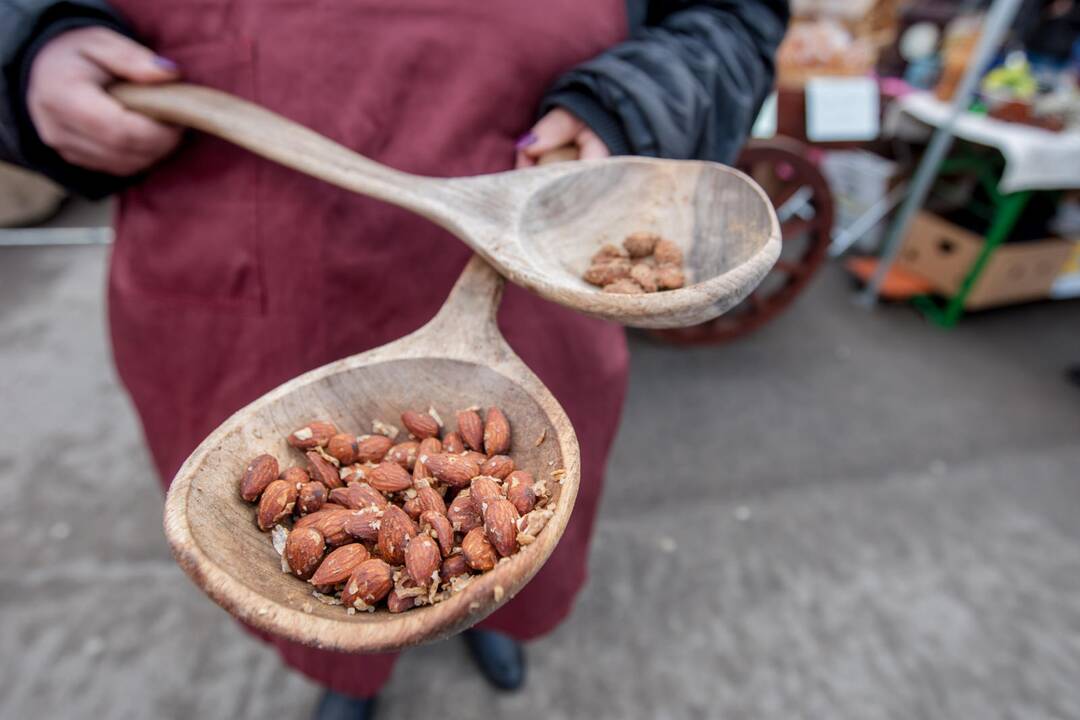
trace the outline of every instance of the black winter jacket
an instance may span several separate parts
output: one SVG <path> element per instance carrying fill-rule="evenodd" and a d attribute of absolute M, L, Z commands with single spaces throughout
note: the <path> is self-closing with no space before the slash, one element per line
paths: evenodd
<path fill-rule="evenodd" d="M 628 39 L 561 76 L 546 95 L 541 111 L 560 105 L 575 113 L 601 137 L 613 154 L 633 154 L 682 159 L 693 158 L 731 162 L 749 133 L 760 106 L 773 85 L 774 56 L 788 21 L 788 0 L 626 0 L 630 31 Z M 82 26 L 103 25 L 133 36 L 122 17 L 103 0 L 0 0 L 0 159 L 35 169 L 77 192 L 96 197 L 123 186 L 126 180 L 87 171 L 68 164 L 40 141 L 27 113 L 25 97 L 30 66 L 39 48 L 58 34 Z"/>

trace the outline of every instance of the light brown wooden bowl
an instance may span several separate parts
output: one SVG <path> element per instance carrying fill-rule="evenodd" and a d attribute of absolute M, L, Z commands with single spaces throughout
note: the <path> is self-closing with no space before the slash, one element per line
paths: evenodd
<path fill-rule="evenodd" d="M 323 366 L 282 385 L 233 415 L 201 444 L 182 466 L 167 494 L 164 529 L 178 563 L 207 594 L 230 613 L 257 628 L 308 645 L 348 652 L 383 652 L 445 637 L 478 622 L 515 595 L 546 561 L 564 531 L 574 505 L 580 477 L 579 447 L 565 412 L 536 377 L 508 347 L 495 326 L 495 314 L 503 280 L 479 258 L 472 259 L 438 316 L 418 331 L 391 344 Z M 290 432 L 314 419 L 329 419 L 344 430 L 360 433 L 370 430 L 373 418 L 400 426 L 399 415 L 405 409 L 425 409 L 432 405 L 449 424 L 457 410 L 474 405 L 503 408 L 512 426 L 512 455 L 517 466 L 549 480 L 554 496 L 549 506 L 555 514 L 536 540 L 490 572 L 476 576 L 465 590 L 441 603 L 396 614 L 383 610 L 348 615 L 343 607 L 326 605 L 313 598 L 311 585 L 281 571 L 269 534 L 256 529 L 254 506 L 239 498 L 239 479 L 249 460 L 262 453 L 274 454 L 285 467 L 304 458 L 283 440 Z M 561 485 L 550 476 L 558 468 L 566 470 Z"/>

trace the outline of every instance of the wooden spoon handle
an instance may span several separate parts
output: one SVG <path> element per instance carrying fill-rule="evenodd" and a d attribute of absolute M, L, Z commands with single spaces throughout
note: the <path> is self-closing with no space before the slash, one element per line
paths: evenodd
<path fill-rule="evenodd" d="M 162 121 L 194 128 L 229 141 L 263 157 L 340 187 L 404 207 L 437 221 L 441 218 L 450 198 L 445 196 L 448 182 L 398 171 L 366 158 L 310 129 L 257 105 L 220 91 L 196 85 L 177 83 L 160 85 L 118 84 L 110 88 L 110 93 L 127 108 Z"/>
<path fill-rule="evenodd" d="M 437 355 L 488 360 L 501 355 L 508 348 L 497 327 L 496 316 L 504 288 L 504 279 L 488 262 L 478 255 L 474 255 L 468 262 L 452 289 L 447 299 L 435 317 L 416 333 L 420 337 L 416 342 Z"/>

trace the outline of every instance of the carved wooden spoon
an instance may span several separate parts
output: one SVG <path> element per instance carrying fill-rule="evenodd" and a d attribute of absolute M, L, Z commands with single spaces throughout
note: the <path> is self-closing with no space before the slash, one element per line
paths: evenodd
<path fill-rule="evenodd" d="M 386 167 L 264 108 L 210 88 L 184 84 L 150 86 L 118 85 L 110 91 L 127 107 L 164 121 L 187 126 L 221 137 L 262 156 L 335 185 L 406 208 L 424 216 L 455 234 L 508 278 L 544 297 L 585 313 L 635 327 L 682 327 L 708 321 L 736 305 L 761 281 L 780 254 L 780 233 L 776 216 L 766 194 L 745 174 L 717 163 L 624 157 L 546 165 L 526 170 L 460 178 L 436 178 L 413 175 Z M 606 294 L 581 280 L 591 257 L 603 242 L 620 242 L 627 234 L 650 230 L 676 241 L 684 250 L 689 284 L 682 289 L 642 295 Z"/>

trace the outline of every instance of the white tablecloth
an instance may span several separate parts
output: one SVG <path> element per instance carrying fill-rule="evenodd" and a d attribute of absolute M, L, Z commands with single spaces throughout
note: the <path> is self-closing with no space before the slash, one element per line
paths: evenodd
<path fill-rule="evenodd" d="M 996 120 L 983 115 L 967 112 L 960 115 L 954 126 L 954 135 L 967 141 L 999 149 L 1007 163 L 998 187 L 1001 192 L 1010 193 L 1025 190 L 1047 190 L 1080 188 L 1080 131 L 1074 130 L 1056 133 L 1024 125 Z M 931 132 L 927 126 L 938 127 L 946 121 L 950 107 L 929 93 L 915 92 L 896 99 L 889 107 L 884 122 L 884 135 L 915 141 L 925 140 Z"/>

